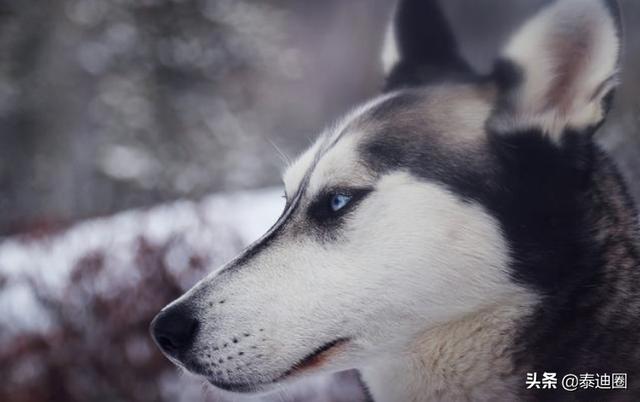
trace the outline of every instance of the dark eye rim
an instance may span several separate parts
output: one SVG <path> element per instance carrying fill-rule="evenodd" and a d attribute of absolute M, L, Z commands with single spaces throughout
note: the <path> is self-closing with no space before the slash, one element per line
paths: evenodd
<path fill-rule="evenodd" d="M 369 194 L 374 190 L 370 187 L 336 187 L 327 189 L 320 193 L 311 204 L 308 210 L 309 216 L 318 223 L 325 223 L 337 220 L 355 209 L 360 202 Z M 343 207 L 334 211 L 331 207 L 331 199 L 337 195 L 344 195 L 350 197 L 349 202 Z"/>

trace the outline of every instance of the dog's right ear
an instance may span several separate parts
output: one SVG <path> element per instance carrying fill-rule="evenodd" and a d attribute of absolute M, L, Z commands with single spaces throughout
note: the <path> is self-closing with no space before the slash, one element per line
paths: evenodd
<path fill-rule="evenodd" d="M 391 90 L 401 87 L 418 86 L 448 76 L 466 74 L 471 73 L 471 68 L 460 56 L 456 40 L 437 0 L 400 0 L 396 7 L 394 19 L 386 38 L 383 51 L 383 62 L 390 65 L 385 67 L 389 70 L 387 75 L 386 90 Z M 389 57 L 394 60 L 384 60 Z"/>

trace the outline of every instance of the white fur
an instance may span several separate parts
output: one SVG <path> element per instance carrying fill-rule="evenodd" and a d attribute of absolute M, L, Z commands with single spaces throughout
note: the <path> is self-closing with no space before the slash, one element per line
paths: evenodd
<path fill-rule="evenodd" d="M 396 93 L 393 92 L 376 97 L 355 108 L 327 130 L 321 135 L 312 146 L 308 149 L 288 167 L 283 176 L 286 193 L 290 198 L 294 195 L 301 184 L 305 176 L 316 161 L 337 139 L 347 128 L 351 124 L 375 106 L 396 95 Z"/>
<path fill-rule="evenodd" d="M 283 180 L 287 197 L 293 197 L 296 193 L 302 182 L 309 168 L 313 165 L 314 161 L 320 150 L 322 145 L 325 140 L 324 136 L 320 136 L 311 147 L 310 147 L 295 160 L 292 163 L 286 170 L 283 176 Z"/>
<path fill-rule="evenodd" d="M 536 15 L 511 39 L 503 53 L 504 57 L 516 63 L 524 71 L 524 83 L 512 97 L 516 112 L 502 117 L 495 123 L 496 128 L 507 132 L 518 128 L 541 127 L 556 141 L 565 128 L 583 128 L 601 121 L 604 115 L 601 105 L 602 97 L 615 85 L 620 45 L 613 17 L 601 0 L 559 0 Z M 569 82 L 565 91 L 554 99 L 548 97 L 553 88 L 555 75 L 564 73 L 571 77 L 564 80 Z M 562 67 L 567 62 L 578 66 L 577 70 L 563 72 Z"/>
<path fill-rule="evenodd" d="M 384 177 L 375 184 L 375 191 L 361 204 L 344 229 L 344 238 L 330 244 L 321 244 L 312 235 L 286 236 L 272 244 L 240 269 L 230 274 L 211 275 L 197 287 L 206 287 L 207 301 L 227 300 L 223 307 L 216 305 L 200 318 L 204 322 L 202 346 L 219 346 L 246 333 L 251 334 L 241 345 L 244 356 L 236 356 L 238 349 L 214 352 L 212 361 L 231 353 L 236 357 L 233 364 L 251 362 L 251 367 L 223 375 L 223 380 L 234 382 L 271 381 L 317 347 L 336 338 L 348 337 L 353 340 L 315 372 L 356 368 L 378 368 L 380 360 L 394 356 L 399 359 L 410 352 L 420 354 L 420 350 L 412 348 L 430 331 L 497 304 L 508 305 L 526 292 L 510 280 L 507 272 L 508 250 L 496 222 L 477 204 L 462 201 L 441 186 L 417 180 L 407 173 L 397 172 Z M 335 164 L 350 169 L 355 150 L 349 140 L 326 153 L 327 165 L 319 162 L 310 182 L 310 190 L 321 182 L 329 183 L 337 177 L 330 165 Z M 437 374 L 419 370 L 410 374 L 425 381 Z M 426 363 L 439 358 L 432 351 L 421 354 Z M 374 375 L 372 389 L 393 390 L 385 385 L 376 383 Z"/>

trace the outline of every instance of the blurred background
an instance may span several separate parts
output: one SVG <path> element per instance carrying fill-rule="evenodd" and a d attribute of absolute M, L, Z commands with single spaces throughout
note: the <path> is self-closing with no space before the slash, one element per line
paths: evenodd
<path fill-rule="evenodd" d="M 269 227 L 282 209 L 278 179 L 287 159 L 307 147 L 318 132 L 355 104 L 378 92 L 384 83 L 379 56 L 393 2 L 384 0 L 318 1 L 271 0 L 0 0 L 0 379 L 0 400 L 14 402 L 56 401 L 214 401 L 247 400 L 221 395 L 197 379 L 179 372 L 158 353 L 146 332 L 153 315 L 211 269 L 229 258 Z M 597 140 L 615 156 L 637 200 L 640 196 L 640 2 L 621 0 L 626 29 L 623 79 L 611 118 Z M 446 0 L 441 3 L 459 39 L 465 57 L 481 72 L 488 72 L 500 46 L 511 31 L 546 0 Z M 309 401 L 357 401 L 363 397 L 353 372 L 302 384 L 262 400 Z"/>

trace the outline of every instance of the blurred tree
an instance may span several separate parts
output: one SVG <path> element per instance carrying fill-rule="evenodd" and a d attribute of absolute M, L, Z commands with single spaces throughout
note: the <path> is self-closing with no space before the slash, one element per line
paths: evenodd
<path fill-rule="evenodd" d="M 324 124 L 375 89 L 376 63 L 374 30 L 384 20 L 383 0 L 359 0 L 346 5 L 335 0 L 318 5 L 288 1 L 176 0 L 69 0 L 41 3 L 4 0 L 2 4 L 0 94 L 0 209 L 10 212 L 0 214 L 0 235 L 54 226 L 82 218 L 185 196 L 198 197 L 213 191 L 254 187 L 277 183 L 282 162 L 275 145 L 287 153 L 302 149 Z M 354 64 L 350 57 L 362 58 L 362 64 Z"/>
<path fill-rule="evenodd" d="M 358 101 L 376 92 L 382 82 L 378 55 L 387 17 L 394 2 L 370 0 L 312 2 L 228 0 L 69 0 L 50 2 L 0 0 L 0 211 L 0 235 L 53 227 L 80 219 L 185 196 L 198 197 L 210 192 L 276 184 L 283 163 L 274 146 L 289 154 L 297 153 L 326 125 Z M 523 0 L 508 2 L 498 0 L 454 0 L 441 2 L 461 41 L 463 52 L 481 72 L 487 72 L 500 44 L 517 24 L 548 0 Z M 639 198 L 640 150 L 637 91 L 639 81 L 638 3 L 631 0 L 622 0 L 627 30 L 624 83 L 603 141 L 617 156 Z"/>

